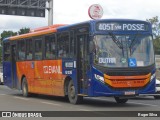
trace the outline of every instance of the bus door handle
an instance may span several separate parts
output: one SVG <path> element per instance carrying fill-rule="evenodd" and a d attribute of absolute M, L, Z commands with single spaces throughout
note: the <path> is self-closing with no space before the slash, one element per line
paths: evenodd
<path fill-rule="evenodd" d="M 31 62 L 31 67 L 33 70 L 34 66 L 34 62 Z"/>

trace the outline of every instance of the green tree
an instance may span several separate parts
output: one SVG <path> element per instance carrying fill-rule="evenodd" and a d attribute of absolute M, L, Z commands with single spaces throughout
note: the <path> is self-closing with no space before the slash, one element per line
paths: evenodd
<path fill-rule="evenodd" d="M 3 40 L 5 38 L 17 35 L 17 32 L 9 31 L 3 31 L 1 34 L 1 40 Z"/>
<path fill-rule="evenodd" d="M 11 31 L 4 31 L 1 33 L 0 44 L 0 63 L 1 63 L 2 49 L 2 45 L 1 44 L 3 39 L 9 37 L 14 36 L 18 34 L 21 35 L 22 34 L 29 33 L 30 29 L 31 28 L 28 28 L 24 27 L 26 28 L 21 28 L 18 32 L 14 32 L 10 30 Z"/>
<path fill-rule="evenodd" d="M 24 27 L 26 28 L 21 28 L 18 32 L 19 35 L 27 33 L 29 33 L 30 29 L 31 28 L 28 28 Z"/>
<path fill-rule="evenodd" d="M 160 56 L 160 23 L 158 17 L 159 16 L 156 16 L 150 19 L 148 19 L 146 20 L 152 24 L 153 40 L 154 38 L 153 42 L 155 51 L 155 54 L 159 54 Z"/>

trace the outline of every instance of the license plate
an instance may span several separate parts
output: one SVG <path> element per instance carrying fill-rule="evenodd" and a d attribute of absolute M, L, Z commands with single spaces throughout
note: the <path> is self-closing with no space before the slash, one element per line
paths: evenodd
<path fill-rule="evenodd" d="M 123 93 L 126 95 L 135 95 L 135 91 L 127 91 Z"/>

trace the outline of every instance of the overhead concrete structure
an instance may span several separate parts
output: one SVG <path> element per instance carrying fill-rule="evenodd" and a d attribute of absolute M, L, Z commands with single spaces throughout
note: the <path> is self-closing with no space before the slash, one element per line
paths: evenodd
<path fill-rule="evenodd" d="M 53 0 L 0 0 L 0 14 L 7 15 L 13 15 L 24 16 L 41 17 L 45 17 L 45 11 L 47 8 L 48 12 L 48 24 L 51 25 L 53 24 Z"/>

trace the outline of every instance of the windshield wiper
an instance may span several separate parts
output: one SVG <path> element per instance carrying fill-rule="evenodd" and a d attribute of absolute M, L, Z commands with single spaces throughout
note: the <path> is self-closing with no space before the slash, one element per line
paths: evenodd
<path fill-rule="evenodd" d="M 137 37 L 141 34 L 137 33 L 134 37 L 129 47 L 130 49 L 136 44 L 137 40 L 136 41 Z"/>
<path fill-rule="evenodd" d="M 112 38 L 112 39 L 120 49 L 123 49 L 123 45 L 122 44 L 116 37 L 112 32 L 109 32 L 109 34 Z"/>

